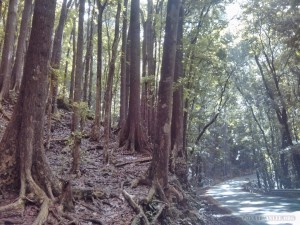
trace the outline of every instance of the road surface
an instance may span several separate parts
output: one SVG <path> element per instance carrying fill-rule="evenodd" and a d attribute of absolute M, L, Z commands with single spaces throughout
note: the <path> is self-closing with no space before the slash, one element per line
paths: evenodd
<path fill-rule="evenodd" d="M 207 194 L 212 197 L 219 202 L 222 206 L 227 208 L 231 210 L 233 215 L 240 217 L 244 220 L 250 224 L 255 225 L 300 225 L 300 198 L 292 198 L 276 197 L 252 193 L 243 191 L 242 185 L 248 182 L 251 177 L 242 177 L 227 181 L 212 187 L 207 191 Z"/>

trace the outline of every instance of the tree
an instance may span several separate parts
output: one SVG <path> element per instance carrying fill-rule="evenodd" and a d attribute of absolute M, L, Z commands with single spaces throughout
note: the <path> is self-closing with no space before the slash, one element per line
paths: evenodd
<path fill-rule="evenodd" d="M 131 150 L 132 152 L 137 151 L 141 152 L 146 145 L 145 141 L 146 137 L 142 128 L 141 118 L 140 89 L 140 15 L 139 17 L 140 7 L 139 9 L 140 1 L 138 0 L 131 0 L 130 25 L 129 31 L 130 35 L 130 40 L 129 44 L 130 48 L 130 59 L 128 60 L 130 64 L 130 87 L 129 104 L 128 115 L 125 124 L 122 126 L 120 134 L 120 146 L 125 146 L 125 148 Z"/>
<path fill-rule="evenodd" d="M 47 148 L 48 148 L 50 144 L 51 122 L 52 113 L 57 113 L 57 106 L 58 84 L 58 80 L 60 72 L 60 64 L 62 52 L 62 44 L 63 34 L 66 18 L 67 20 L 68 8 L 69 8 L 71 3 L 72 3 L 72 0 L 69 0 L 68 4 L 67 1 L 68 0 L 64 0 L 62 4 L 59 22 L 56 29 L 54 38 L 53 45 L 52 55 L 50 63 L 51 67 L 51 74 L 50 91 L 48 101 L 48 111 L 47 134 L 47 139 L 46 143 Z"/>
<path fill-rule="evenodd" d="M 16 23 L 16 19 L 18 0 L 11 0 L 9 3 L 8 16 L 5 31 L 5 37 L 3 49 L 2 53 L 2 57 L 0 71 L 0 103 L 4 98 L 8 97 L 9 92 L 10 88 L 11 76 L 11 67 L 13 54 L 14 36 L 15 29 Z"/>
<path fill-rule="evenodd" d="M 103 13 L 106 7 L 108 1 L 106 0 L 105 0 L 102 5 L 100 0 L 97 1 L 98 13 L 98 27 L 97 25 L 98 30 L 97 51 L 97 70 L 96 91 L 96 96 L 95 117 L 93 126 L 91 134 L 91 139 L 93 140 L 97 140 L 97 142 L 100 138 L 100 130 L 101 110 L 101 104 L 102 76 L 102 27 Z"/>
<path fill-rule="evenodd" d="M 156 119 L 157 123 L 156 125 L 155 146 L 153 152 L 152 161 L 149 174 L 152 181 L 157 182 L 163 190 L 168 187 L 168 175 L 169 157 L 171 145 L 171 127 L 172 115 L 173 93 L 173 85 L 176 55 L 177 35 L 179 16 L 179 12 L 181 1 L 179 0 L 169 0 L 167 7 L 167 14 L 165 32 L 162 63 L 161 74 L 159 85 L 157 109 Z"/>
<path fill-rule="evenodd" d="M 16 53 L 16 57 L 12 71 L 12 83 L 11 88 L 16 91 L 19 91 L 20 86 L 22 78 L 22 71 L 25 57 L 27 49 L 26 42 L 30 28 L 30 24 L 29 24 L 32 13 L 33 3 L 32 5 L 32 0 L 25 0 L 24 5 L 24 7 L 22 15 L 22 20 L 21 22 L 19 35 L 17 48 Z"/>
<path fill-rule="evenodd" d="M 183 58 L 183 38 L 184 10 L 181 4 L 179 15 L 177 41 L 176 60 L 174 73 L 174 77 L 175 89 L 173 95 L 172 117 L 171 134 L 171 161 L 170 163 L 171 167 L 171 171 L 176 173 L 176 174 L 182 182 L 182 184 L 187 185 L 188 182 L 187 177 L 187 155 L 184 151 L 183 144 L 183 85 L 184 84 L 180 83 L 184 75 Z"/>
<path fill-rule="evenodd" d="M 50 102 L 51 112 L 53 113 L 57 113 L 57 105 L 58 85 L 58 79 L 60 72 L 60 66 L 62 51 L 62 43 L 64 28 L 68 13 L 68 9 L 70 6 L 72 2 L 72 0 L 66 1 L 68 0 L 63 0 L 59 21 L 56 29 L 53 43 L 53 47 L 51 61 L 51 85 L 50 92 L 51 98 L 49 98 Z"/>
<path fill-rule="evenodd" d="M 95 8 L 95 0 L 94 0 L 93 5 L 92 17 L 90 27 L 90 46 L 89 50 L 90 54 L 90 66 L 89 64 L 90 70 L 89 84 L 88 91 L 88 105 L 90 109 L 92 105 L 92 96 L 93 78 L 94 74 L 93 69 L 93 44 L 94 28 Z"/>
<path fill-rule="evenodd" d="M 12 118 L 5 132 L 0 144 L 0 166 L 0 186 L 12 184 L 16 184 L 20 189 L 19 198 L 16 202 L 6 206 L 1 207 L 0 211 L 9 210 L 16 210 L 19 206 L 24 211 L 24 204 L 27 198 L 26 195 L 29 191 L 34 194 L 32 198 L 41 204 L 41 210 L 33 225 L 42 224 L 46 221 L 50 199 L 54 201 L 54 197 L 60 193 L 60 183 L 52 173 L 46 159 L 43 145 L 44 123 L 45 112 L 48 89 L 49 64 L 51 44 L 51 40 L 55 16 L 55 11 L 56 1 L 42 0 L 36 0 L 34 10 L 32 28 L 27 55 L 24 67 L 24 75 L 21 86 L 19 98 L 15 107 Z"/>
<path fill-rule="evenodd" d="M 87 41 L 87 48 L 85 58 L 85 72 L 84 76 L 83 93 L 83 100 L 84 102 L 88 102 L 88 90 L 91 82 L 92 82 L 89 75 L 91 74 L 90 71 L 92 71 L 92 67 L 90 67 L 91 63 L 92 53 L 93 31 L 93 26 L 94 14 L 95 10 L 94 1 L 92 4 L 90 0 L 88 2 L 89 7 L 88 12 L 89 18 L 87 26 L 87 37 L 86 35 Z M 91 11 L 91 7 L 93 7 L 92 13 Z"/>
<path fill-rule="evenodd" d="M 69 99 L 69 103 L 72 104 L 74 100 L 74 82 L 75 78 L 76 62 L 76 54 L 77 52 L 76 47 L 77 43 L 76 36 L 76 19 L 74 15 L 73 20 L 72 37 L 72 47 L 73 51 L 72 62 L 72 66 L 70 82 Z M 77 3 L 75 4 L 76 8 L 78 8 L 78 4 Z"/>
<path fill-rule="evenodd" d="M 82 110 L 81 97 L 82 99 L 82 86 L 83 60 L 83 52 L 84 32 L 83 28 L 84 22 L 85 0 L 79 0 L 79 13 L 78 30 L 77 49 L 76 62 L 75 81 L 74 100 L 73 105 L 72 128 L 73 142 L 74 140 L 72 152 L 73 159 L 72 164 L 71 173 L 75 173 L 78 174 L 80 169 L 80 159 L 81 159 L 80 155 L 81 135 L 80 123 L 81 115 L 80 110 Z"/>
<path fill-rule="evenodd" d="M 128 103 L 127 100 L 126 86 L 126 82 L 127 76 L 130 75 L 126 73 L 126 67 L 127 61 L 126 57 L 127 53 L 126 51 L 127 41 L 127 29 L 128 25 L 127 10 L 128 0 L 124 0 L 123 18 L 122 35 L 121 57 L 121 59 L 120 84 L 120 126 L 125 123 L 127 112 L 127 107 Z"/>
<path fill-rule="evenodd" d="M 148 67 L 147 73 L 149 80 L 148 84 L 147 85 L 147 103 L 148 117 L 148 121 L 146 121 L 148 129 L 148 133 L 151 138 L 153 139 L 154 135 L 154 129 L 155 123 L 153 123 L 155 116 L 155 105 L 154 107 L 155 99 L 155 86 L 154 88 L 155 81 L 154 81 L 156 65 L 155 66 L 154 49 L 154 42 L 156 31 L 155 32 L 154 21 L 155 16 L 154 13 L 153 0 L 148 0 L 147 7 L 147 19 L 146 24 L 147 36 L 146 40 L 147 40 L 146 44 L 147 54 L 147 69 Z"/>
<path fill-rule="evenodd" d="M 108 162 L 108 144 L 110 136 L 111 126 L 111 108 L 112 96 L 113 80 L 115 72 L 115 65 L 117 58 L 117 51 L 119 40 L 119 25 L 120 21 L 121 5 L 121 1 L 119 0 L 118 3 L 116 16 L 115 23 L 115 33 L 113 42 L 112 46 L 112 50 L 111 59 L 109 63 L 109 69 L 108 73 L 107 84 L 104 98 L 105 104 L 104 126 L 105 140 L 106 146 L 104 150 L 104 157 L 107 164 Z"/>

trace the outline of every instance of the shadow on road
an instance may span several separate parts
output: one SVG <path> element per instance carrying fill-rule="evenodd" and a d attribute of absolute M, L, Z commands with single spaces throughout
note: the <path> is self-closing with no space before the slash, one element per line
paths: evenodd
<path fill-rule="evenodd" d="M 257 225 L 300 225 L 300 197 L 291 199 L 287 198 L 281 197 L 268 196 L 254 193 L 247 192 L 243 190 L 242 185 L 248 182 L 252 177 L 247 176 L 230 180 L 217 185 L 212 187 L 207 191 L 207 195 L 212 197 L 219 202 L 219 204 L 231 210 L 233 215 L 240 217 L 244 220 L 250 224 Z"/>

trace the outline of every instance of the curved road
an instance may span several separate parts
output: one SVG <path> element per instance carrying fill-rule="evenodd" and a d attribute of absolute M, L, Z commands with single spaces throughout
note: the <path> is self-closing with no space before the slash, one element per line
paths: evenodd
<path fill-rule="evenodd" d="M 253 225 L 300 225 L 300 197 L 291 199 L 287 198 L 262 195 L 243 191 L 242 184 L 249 182 L 249 177 L 252 181 L 253 177 L 248 176 L 230 180 L 217 185 L 212 187 L 207 191 L 207 195 L 212 197 L 219 202 L 222 206 L 227 208 L 231 210 L 233 215 L 240 217 L 245 221 Z"/>

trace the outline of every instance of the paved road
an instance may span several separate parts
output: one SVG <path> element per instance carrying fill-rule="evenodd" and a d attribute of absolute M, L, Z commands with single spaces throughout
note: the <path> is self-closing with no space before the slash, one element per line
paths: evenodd
<path fill-rule="evenodd" d="M 245 183 L 249 182 L 249 177 L 243 177 L 227 181 L 215 186 L 211 187 L 206 193 L 211 196 L 216 200 L 224 207 L 228 208 L 232 211 L 233 215 L 239 216 L 250 224 L 255 225 L 300 225 L 300 196 L 297 198 L 291 199 L 280 197 L 266 196 L 247 192 L 243 191 L 242 186 Z"/>

